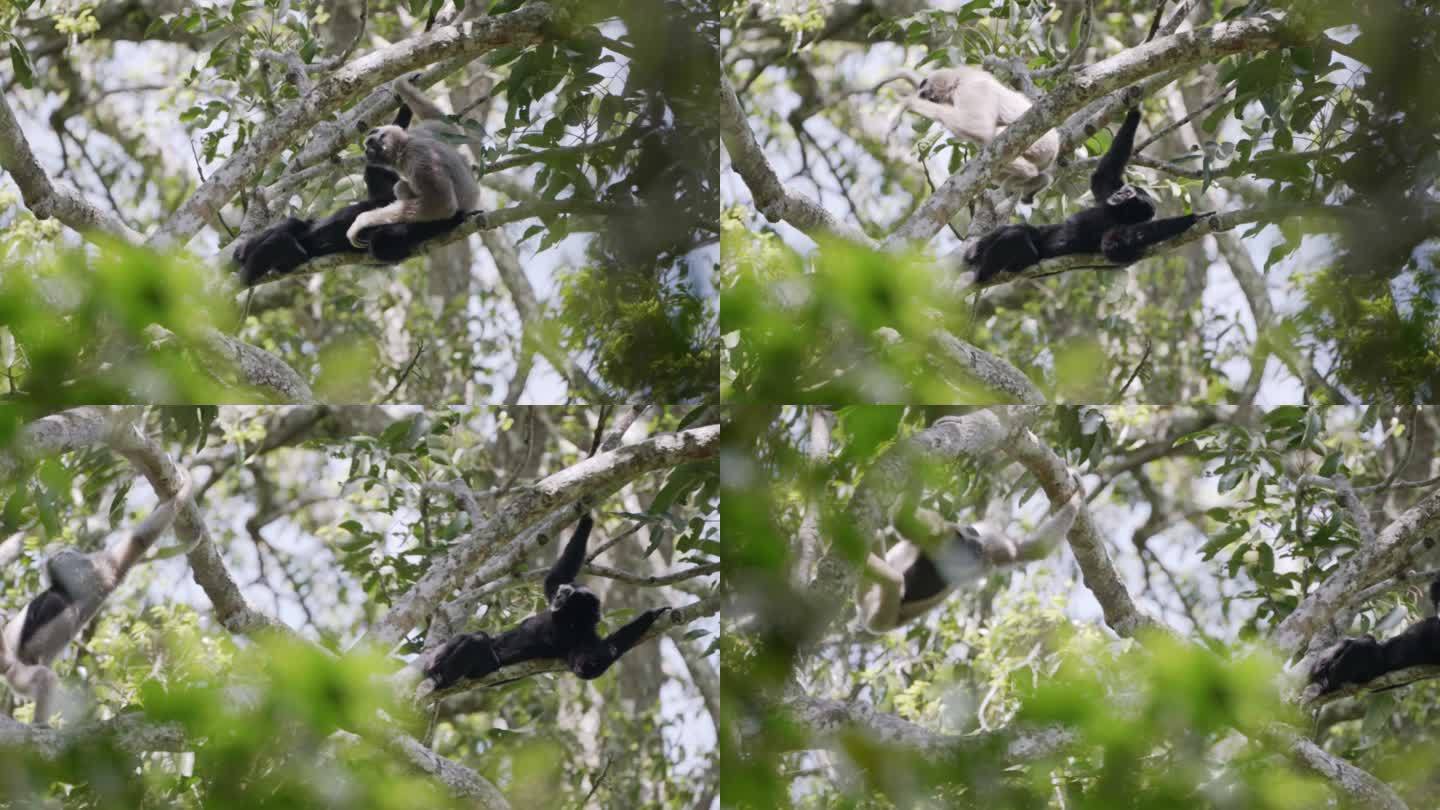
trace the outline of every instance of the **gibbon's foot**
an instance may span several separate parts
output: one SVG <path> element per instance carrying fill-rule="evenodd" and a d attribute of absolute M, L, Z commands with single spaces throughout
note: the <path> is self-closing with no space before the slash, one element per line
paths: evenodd
<path fill-rule="evenodd" d="M 358 215 L 352 222 L 346 232 L 346 238 L 353 247 L 360 249 L 366 249 L 369 240 L 368 236 L 361 237 L 362 231 L 372 226 L 371 217 L 372 211 L 365 211 Z"/>
<path fill-rule="evenodd" d="M 489 230 L 489 225 L 488 214 L 485 210 L 478 209 L 466 214 L 466 218 L 474 221 L 478 230 Z"/>

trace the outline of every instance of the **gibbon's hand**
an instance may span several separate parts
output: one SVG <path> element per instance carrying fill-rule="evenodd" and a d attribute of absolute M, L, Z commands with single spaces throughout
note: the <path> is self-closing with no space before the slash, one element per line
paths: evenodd
<path fill-rule="evenodd" d="M 355 247 L 363 249 L 367 247 L 369 242 L 369 238 L 361 236 L 360 231 L 370 226 L 373 212 L 367 211 L 358 215 L 347 230 L 346 235 L 347 240 Z"/>

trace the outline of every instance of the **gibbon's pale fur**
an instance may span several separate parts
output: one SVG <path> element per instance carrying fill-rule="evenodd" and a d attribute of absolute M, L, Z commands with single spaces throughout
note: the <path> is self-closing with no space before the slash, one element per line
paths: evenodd
<path fill-rule="evenodd" d="M 868 554 L 858 594 L 858 611 L 864 628 L 877 634 L 905 626 L 939 605 L 959 587 L 982 578 L 992 571 L 1045 557 L 1070 530 L 1085 498 L 1080 488 L 1027 538 L 1018 543 L 983 522 L 973 527 L 946 521 L 930 510 L 916 510 L 916 519 L 934 538 L 928 549 L 902 536 L 892 527 L 886 531 L 896 539 L 883 556 L 873 551 Z"/>
<path fill-rule="evenodd" d="M 89 554 L 70 548 L 61 549 L 47 560 L 46 567 L 50 585 L 0 628 L 0 671 L 16 693 L 35 700 L 35 724 L 48 725 L 59 680 L 49 665 L 98 613 L 103 603 L 160 536 L 172 525 L 180 509 L 191 496 L 192 481 L 187 471 L 180 470 L 180 486 L 174 497 L 161 501 L 122 543 Z"/>
<path fill-rule="evenodd" d="M 357 235 L 364 229 L 381 225 L 445 220 L 478 208 L 478 186 L 467 162 L 453 145 L 439 139 L 436 135 L 449 128 L 443 121 L 431 120 L 439 111 L 427 98 L 403 81 L 396 84 L 399 94 L 415 109 L 422 122 L 409 130 L 393 124 L 373 129 L 365 138 L 364 147 L 367 160 L 393 168 L 400 178 L 394 187 L 395 201 L 383 207 L 361 213 L 349 227 L 345 235 L 351 244 L 362 247 Z"/>
<path fill-rule="evenodd" d="M 1003 84 L 990 73 L 970 65 L 934 70 L 920 82 L 916 94 L 905 99 L 905 107 L 942 125 L 958 138 L 982 146 L 989 144 L 1005 126 L 1012 124 L 1033 106 L 1028 98 Z M 1014 181 L 1021 188 L 1031 192 L 1048 183 L 1047 169 L 1054 163 L 1059 151 L 1059 135 L 1053 128 L 1028 147 L 1021 155 L 1001 170 L 1003 181 Z"/>

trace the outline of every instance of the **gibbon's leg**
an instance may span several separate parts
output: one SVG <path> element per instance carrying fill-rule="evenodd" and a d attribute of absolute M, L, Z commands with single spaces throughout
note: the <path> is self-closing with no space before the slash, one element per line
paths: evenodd
<path fill-rule="evenodd" d="M 1116 225 L 1106 230 L 1101 243 L 1102 254 L 1109 260 L 1118 263 L 1130 263 L 1141 259 L 1149 247 L 1181 234 L 1190 229 L 1200 219 L 1195 213 L 1182 216 L 1152 221 L 1131 225 Z"/>
<path fill-rule="evenodd" d="M 357 235 L 366 228 L 390 224 L 419 222 L 450 219 L 459 213 L 454 187 L 447 178 L 441 176 L 434 181 L 431 193 L 410 198 L 400 197 L 401 183 L 396 184 L 397 201 L 383 207 L 360 214 L 347 230 L 347 237 L 352 245 L 363 248 L 364 244 Z"/>
<path fill-rule="evenodd" d="M 419 246 L 429 240 L 447 233 L 465 222 L 466 214 L 458 214 L 451 219 L 427 222 L 387 225 L 368 229 L 360 235 L 368 241 L 368 249 L 370 256 L 379 261 L 390 263 L 398 263 L 411 257 Z"/>
<path fill-rule="evenodd" d="M 984 282 L 1003 272 L 1018 272 L 1039 262 L 1041 255 L 1030 225 L 1006 225 L 984 236 L 973 252 L 976 260 L 970 263 L 977 268 L 977 282 Z"/>
<path fill-rule="evenodd" d="M 1124 185 L 1124 169 L 1130 158 L 1133 147 L 1134 136 L 1141 117 L 1138 108 L 1131 108 L 1105 155 L 1101 159 L 1091 177 L 1091 190 L 1097 204 L 1103 204 L 1108 197 Z"/>
<path fill-rule="evenodd" d="M 593 518 L 587 512 L 578 522 L 575 530 L 562 553 L 546 576 L 544 583 L 544 591 L 547 600 L 553 600 L 556 592 L 561 585 L 573 583 L 584 562 L 588 537 L 593 527 Z"/>
<path fill-rule="evenodd" d="M 314 225 L 302 240 L 302 244 L 311 259 L 339 253 L 354 253 L 360 250 L 351 244 L 346 236 L 351 225 L 360 214 L 380 207 L 381 203 L 366 201 L 349 205 L 337 211 Z"/>
<path fill-rule="evenodd" d="M 864 585 L 860 600 L 861 618 L 867 629 L 873 632 L 885 632 L 899 625 L 904 583 L 903 575 L 890 566 L 882 557 L 872 552 L 867 555 L 865 573 L 870 577 Z"/>
<path fill-rule="evenodd" d="M 47 725 L 53 709 L 53 704 L 59 685 L 59 678 L 51 668 L 42 664 L 27 665 L 16 661 L 4 674 L 14 690 L 19 693 L 35 700 L 34 724 L 39 725 Z"/>
<path fill-rule="evenodd" d="M 434 683 L 436 689 L 443 689 L 463 679 L 479 678 L 498 670 L 501 666 L 491 637 L 483 632 L 459 635 L 448 640 L 425 669 L 425 673 Z"/>
<path fill-rule="evenodd" d="M 242 268 L 242 281 L 246 287 L 252 286 L 261 278 L 269 273 L 286 274 L 311 258 L 301 243 L 311 224 L 307 221 L 291 217 L 263 231 L 236 248 L 232 257 Z"/>

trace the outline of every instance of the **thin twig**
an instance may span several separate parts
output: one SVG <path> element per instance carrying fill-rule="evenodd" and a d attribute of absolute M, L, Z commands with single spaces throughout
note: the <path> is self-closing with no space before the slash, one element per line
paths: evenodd
<path fill-rule="evenodd" d="M 1145 149 L 1169 133 L 1218 106 L 1229 94 L 1236 84 L 1232 81 L 1219 91 L 1217 95 L 1194 110 L 1184 117 L 1155 132 L 1147 139 L 1134 148 L 1133 152 L 1137 154 Z"/>
<path fill-rule="evenodd" d="M 1152 349 L 1153 343 L 1147 339 L 1145 349 L 1140 359 L 1129 377 L 1112 399 L 1112 403 L 1117 402 L 1123 396 L 1125 392 L 1138 376 L 1148 359 Z"/>
<path fill-rule="evenodd" d="M 1144 41 L 1148 42 L 1152 40 L 1159 29 L 1166 0 L 1159 0 L 1152 21 L 1149 31 Z"/>
<path fill-rule="evenodd" d="M 595 779 L 591 789 L 578 806 L 583 808 L 588 805 L 589 801 L 601 785 L 613 761 L 613 756 L 607 758 L 606 762 L 600 773 Z"/>
<path fill-rule="evenodd" d="M 414 368 L 419 358 L 425 349 L 425 342 L 422 340 L 415 353 L 393 386 L 384 398 L 379 402 L 384 403 L 390 401 L 396 394 Z"/>

